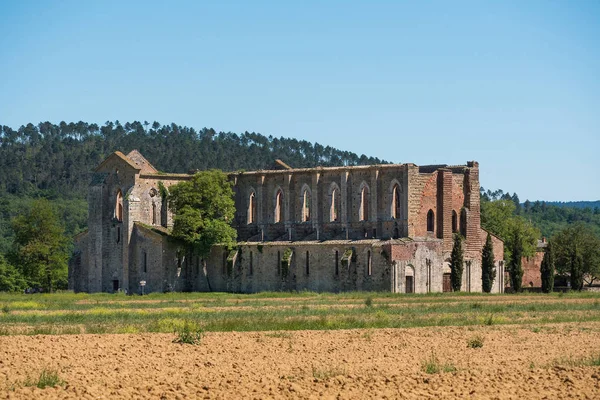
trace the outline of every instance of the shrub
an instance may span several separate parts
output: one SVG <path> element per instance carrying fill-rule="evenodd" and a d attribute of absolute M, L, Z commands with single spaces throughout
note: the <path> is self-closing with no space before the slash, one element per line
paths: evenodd
<path fill-rule="evenodd" d="M 365 306 L 368 307 L 372 307 L 373 303 L 373 300 L 371 296 L 368 296 L 365 300 Z"/>
<path fill-rule="evenodd" d="M 200 344 L 203 333 L 202 329 L 194 323 L 189 321 L 185 321 L 182 327 L 176 330 L 175 332 L 177 336 L 173 341 L 173 343 L 177 343 L 186 344 L 196 345 Z"/>
<path fill-rule="evenodd" d="M 467 340 L 467 347 L 470 348 L 482 348 L 483 346 L 484 338 L 478 335 Z"/>

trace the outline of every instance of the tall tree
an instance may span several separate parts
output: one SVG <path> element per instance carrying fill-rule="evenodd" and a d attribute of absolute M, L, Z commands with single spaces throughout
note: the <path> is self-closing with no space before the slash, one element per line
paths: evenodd
<path fill-rule="evenodd" d="M 549 243 L 545 250 L 544 256 L 540 267 L 542 290 L 545 293 L 550 293 L 553 291 L 554 283 L 555 269 L 554 260 L 554 256 L 551 243 Z"/>
<path fill-rule="evenodd" d="M 493 245 L 490 233 L 488 233 L 485 244 L 482 251 L 482 288 L 485 293 L 490 293 L 496 276 L 496 272 L 494 264 L 495 260 L 494 261 Z"/>
<path fill-rule="evenodd" d="M 523 248 L 522 233 L 520 229 L 515 229 L 513 233 L 513 237 L 510 261 L 509 266 L 509 273 L 510 277 L 511 285 L 515 293 L 521 292 L 522 287 L 522 283 L 523 271 L 522 264 Z"/>
<path fill-rule="evenodd" d="M 584 279 L 584 272 L 583 259 L 578 249 L 576 244 L 571 252 L 570 269 L 570 276 L 571 288 L 572 290 L 581 291 L 583 287 Z"/>
<path fill-rule="evenodd" d="M 222 244 L 226 246 L 233 246 L 237 235 L 236 231 L 231 225 L 235 212 L 232 184 L 222 171 L 214 170 L 197 172 L 191 180 L 179 183 L 170 187 L 168 198 L 169 206 L 174 214 L 174 222 L 172 234 L 175 238 L 179 239 L 200 256 L 204 258 L 208 255 L 212 246 L 216 244 Z"/>
<path fill-rule="evenodd" d="M 463 239 L 461 235 L 458 233 L 454 235 L 454 239 L 453 248 L 451 254 L 451 283 L 453 291 L 460 291 L 462 282 L 462 278 L 464 266 L 464 261 L 462 243 Z"/>
<path fill-rule="evenodd" d="M 581 268 L 582 272 L 582 278 L 586 284 L 590 285 L 600 278 L 600 238 L 588 225 L 578 222 L 563 229 L 553 236 L 551 240 L 555 258 L 556 269 L 559 274 L 565 275 L 570 274 L 574 261 L 580 256 L 582 264 Z"/>
<path fill-rule="evenodd" d="M 68 239 L 64 236 L 64 230 L 50 202 L 44 199 L 33 201 L 30 209 L 22 213 L 13 220 L 12 225 L 14 232 L 14 239 L 12 252 L 13 264 L 17 266 L 29 286 L 42 288 L 46 291 L 52 291 L 56 289 L 62 289 L 67 287 L 67 263 L 69 255 Z"/>

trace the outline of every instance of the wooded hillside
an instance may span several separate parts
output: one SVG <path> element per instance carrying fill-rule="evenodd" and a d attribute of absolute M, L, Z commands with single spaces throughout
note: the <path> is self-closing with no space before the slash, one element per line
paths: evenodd
<path fill-rule="evenodd" d="M 199 130 L 174 124 L 166 125 L 144 122 L 121 123 L 108 121 L 102 126 L 83 122 L 54 124 L 46 122 L 37 125 L 29 124 L 16 130 L 6 126 L 0 126 L 0 254 L 7 252 L 12 242 L 11 219 L 21 210 L 28 209 L 33 199 L 43 197 L 51 200 L 66 228 L 66 234 L 71 236 L 85 229 L 87 216 L 86 194 L 91 170 L 116 149 L 126 153 L 137 148 L 159 171 L 182 173 L 197 169 L 219 168 L 226 171 L 263 169 L 269 167 L 277 157 L 295 168 L 320 166 L 359 165 L 386 163 L 380 159 L 357 154 L 310 142 L 287 138 L 266 137 L 257 133 L 243 133 L 219 132 L 206 128 Z"/>

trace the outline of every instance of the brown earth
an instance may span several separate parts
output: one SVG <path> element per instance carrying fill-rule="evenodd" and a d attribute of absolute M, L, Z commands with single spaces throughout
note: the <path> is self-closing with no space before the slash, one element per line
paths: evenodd
<path fill-rule="evenodd" d="M 552 399 L 600 399 L 600 366 L 585 366 L 585 360 L 600 355 L 600 322 L 573 324 L 361 330 L 228 333 L 207 333 L 199 346 L 172 343 L 173 334 L 28 336 L 0 336 L 0 398 L 84 398 L 88 399 L 145 398 L 183 399 L 188 398 L 345 398 Z M 21 386 L 28 374 L 35 378 L 43 368 L 55 369 L 66 383 L 61 387 L 41 389 Z M 422 367 L 432 357 L 455 372 L 426 373 Z M 483 340 L 483 348 L 467 348 L 467 341 L 479 335 Z"/>

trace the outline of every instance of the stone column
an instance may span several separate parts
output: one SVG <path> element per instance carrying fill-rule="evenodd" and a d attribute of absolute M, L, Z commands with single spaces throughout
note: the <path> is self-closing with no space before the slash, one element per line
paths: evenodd
<path fill-rule="evenodd" d="M 311 198 L 311 224 L 314 229 L 318 229 L 319 225 L 319 199 L 318 186 L 320 178 L 320 173 L 316 172 L 312 175 L 311 188 L 312 195 Z"/>
<path fill-rule="evenodd" d="M 341 187 L 340 186 L 341 196 L 341 216 L 340 220 L 343 228 L 347 230 L 349 224 L 348 213 L 347 184 L 349 175 L 348 171 L 342 171 L 340 179 Z"/>
<path fill-rule="evenodd" d="M 438 169 L 438 202 L 437 207 L 438 213 L 437 217 L 438 233 L 437 237 L 443 239 L 443 251 L 447 252 L 451 251 L 453 246 L 452 227 L 452 213 L 453 209 L 452 200 L 452 171 L 448 169 Z"/>
<path fill-rule="evenodd" d="M 369 217 L 369 221 L 374 222 L 378 222 L 378 180 L 379 170 L 374 168 L 371 172 L 371 176 L 370 189 L 371 189 L 370 196 L 370 204 Z M 377 227 L 373 224 L 373 228 Z"/>
<path fill-rule="evenodd" d="M 477 162 L 473 161 L 467 163 L 468 168 L 465 173 L 465 205 L 468 209 L 467 216 L 466 243 L 466 256 L 470 258 L 480 258 L 480 253 L 482 245 L 480 235 L 480 202 L 479 171 Z"/>

